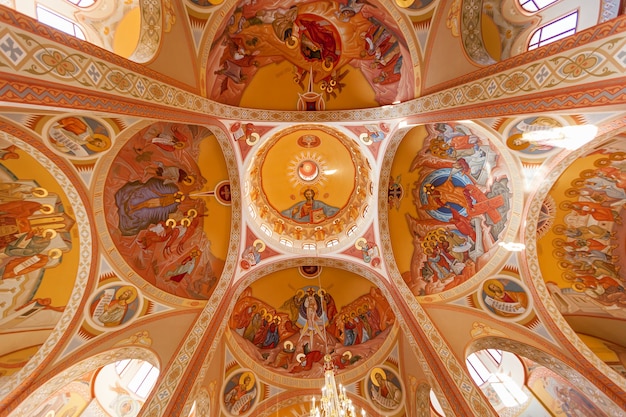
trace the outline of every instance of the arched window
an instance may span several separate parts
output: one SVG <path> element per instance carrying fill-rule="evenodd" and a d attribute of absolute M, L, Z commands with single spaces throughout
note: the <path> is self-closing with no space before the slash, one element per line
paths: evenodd
<path fill-rule="evenodd" d="M 519 0 L 520 6 L 525 10 L 529 12 L 536 12 L 554 3 L 559 0 Z"/>
<path fill-rule="evenodd" d="M 523 366 L 520 360 L 514 354 L 496 349 L 486 349 L 470 354 L 466 359 L 466 364 L 469 372 L 475 383 L 486 393 L 493 392 L 497 398 L 492 399 L 489 394 L 487 396 L 494 406 L 509 408 L 519 406 L 526 403 L 530 397 L 523 391 L 524 383 L 524 377 Z M 505 367 L 503 361 L 505 355 L 507 355 L 507 363 Z"/>
<path fill-rule="evenodd" d="M 125 383 L 127 389 L 135 394 L 139 397 L 145 399 L 155 385 L 159 373 L 158 369 L 148 362 L 136 359 L 126 359 L 115 363 L 115 369 L 121 381 Z"/>
<path fill-rule="evenodd" d="M 532 35 L 529 43 L 528 50 L 532 50 L 576 33 L 576 30 L 578 22 L 578 12 L 577 10 L 559 18 L 537 29 Z"/>

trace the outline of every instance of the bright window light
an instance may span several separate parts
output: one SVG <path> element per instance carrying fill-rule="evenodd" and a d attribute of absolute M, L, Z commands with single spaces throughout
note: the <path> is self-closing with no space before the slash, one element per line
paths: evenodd
<path fill-rule="evenodd" d="M 327 247 L 330 247 L 335 246 L 339 244 L 339 241 L 336 239 L 330 239 L 326 244 Z"/>
<path fill-rule="evenodd" d="M 68 1 L 70 3 L 82 8 L 86 8 L 92 6 L 94 3 L 95 5 L 95 0 L 65 0 Z"/>
<path fill-rule="evenodd" d="M 531 12 L 536 12 L 556 2 L 558 0 L 519 0 L 521 7 L 525 10 Z"/>
<path fill-rule="evenodd" d="M 260 227 L 263 232 L 267 235 L 271 237 L 273 233 L 272 231 L 267 225 L 263 224 Z"/>
<path fill-rule="evenodd" d="M 278 241 L 282 244 L 288 247 L 293 247 L 293 242 L 291 240 L 284 238 L 282 238 Z"/>
<path fill-rule="evenodd" d="M 77 24 L 70 20 L 50 10 L 44 8 L 37 4 L 37 20 L 40 22 L 80 39 L 84 40 L 86 39 L 84 34 Z"/>
<path fill-rule="evenodd" d="M 316 250 L 316 244 L 312 243 L 304 243 L 302 246 L 303 249 L 308 250 Z"/>
<path fill-rule="evenodd" d="M 532 50 L 576 33 L 578 15 L 578 11 L 575 11 L 543 26 L 536 30 L 533 34 L 529 43 L 528 50 Z"/>

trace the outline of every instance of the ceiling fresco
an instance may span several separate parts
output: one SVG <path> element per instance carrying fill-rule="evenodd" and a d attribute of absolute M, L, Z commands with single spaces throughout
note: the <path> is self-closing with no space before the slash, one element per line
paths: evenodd
<path fill-rule="evenodd" d="M 330 1 L 275 1 L 240 2 L 216 36 L 207 63 L 207 90 L 211 99 L 227 104 L 257 108 L 315 110 L 372 107 L 408 100 L 415 97 L 414 67 L 404 39 L 393 18 L 382 9 L 369 2 L 349 1 L 345 3 Z"/>
<path fill-rule="evenodd" d="M 485 270 L 486 265 L 494 262 L 494 255 L 500 248 L 497 242 L 507 240 L 507 231 L 520 220 L 512 215 L 516 198 L 510 198 L 521 190 L 514 190 L 515 182 L 511 180 L 510 167 L 501 147 L 473 125 L 441 123 L 417 128 L 408 133 L 398 149 L 392 170 L 389 190 L 390 208 L 390 228 L 395 256 L 404 280 L 416 296 L 429 296 L 450 290 L 474 277 L 487 275 L 492 266 Z M 409 188 L 400 184 L 411 184 Z"/>
<path fill-rule="evenodd" d="M 47 157 L 30 147 L 4 135 L 0 140 L 0 206 L 2 227 L 0 237 L 2 255 L 0 263 L 0 347 L 0 356 L 21 351 L 16 361 L 5 360 L 0 365 L 9 375 L 21 367 L 8 365 L 18 363 L 25 364 L 24 356 L 30 357 L 48 337 L 60 319 L 70 299 L 77 276 L 84 273 L 84 267 L 80 268 L 81 235 L 86 232 L 84 222 L 77 220 L 77 212 L 81 219 L 84 215 L 84 209 L 76 191 L 64 175 Z M 20 333 L 32 331 L 27 339 L 15 337 Z"/>
<path fill-rule="evenodd" d="M 626 200 L 626 149 L 619 137 L 602 147 L 588 152 L 575 161 L 564 171 L 548 194 L 544 202 L 545 212 L 552 215 L 541 220 L 537 228 L 538 235 L 537 246 L 541 271 L 546 280 L 555 302 L 572 327 L 590 336 L 596 336 L 613 343 L 622 344 L 626 341 L 621 332 L 608 332 L 600 327 L 590 326 L 588 321 L 578 321 L 579 316 L 602 318 L 609 320 L 625 317 L 622 309 L 626 305 L 625 280 L 624 273 L 626 266 L 624 242 L 626 238 L 623 226 Z"/>
<path fill-rule="evenodd" d="M 366 215 L 365 207 L 373 203 L 371 165 L 365 154 L 348 136 L 335 129 L 322 126 L 305 125 L 294 128 L 289 128 L 276 133 L 259 148 L 249 167 L 249 191 L 247 198 L 253 208 L 256 223 L 260 229 L 271 230 L 272 239 L 288 245 L 301 246 L 303 241 L 321 249 L 326 242 L 333 241 L 338 244 L 346 240 L 348 230 L 356 231 L 356 227 L 362 224 Z"/>
<path fill-rule="evenodd" d="M 138 0 L 117 34 L 106 34 L 110 48 L 75 40 L 0 5 L 0 366 L 0 417 L 80 415 L 221 417 L 309 416 L 311 397 L 319 398 L 327 357 L 349 397 L 370 416 L 619 415 L 626 407 L 626 301 L 624 208 L 626 203 L 625 85 L 626 61 L 613 56 L 626 48 L 626 15 L 546 49 L 525 52 L 525 35 L 538 26 L 542 14 L 525 13 L 515 0 L 338 0 L 187 0 L 183 2 Z M 514 369 L 499 363 L 495 376 L 512 369 L 532 402 L 508 408 L 493 386 L 476 382 L 465 358 L 483 349 L 507 350 L 519 362 Z M 139 399 L 114 372 L 114 363 L 124 359 L 144 359 L 160 370 L 153 393 Z M 160 22 L 151 50 L 145 37 L 124 58 L 113 54 L 130 28 L 150 18 Z M 571 127 L 597 127 L 593 142 L 575 146 L 561 133 Z M 108 19 L 85 22 L 94 30 L 125 14 L 122 7 Z M 603 0 L 602 10 L 625 6 Z M 444 412 L 435 414 L 434 397 Z M 149 14 L 136 13 L 152 4 Z"/>
<path fill-rule="evenodd" d="M 122 261 L 143 280 L 168 293 L 187 298 L 208 299 L 224 266 L 230 220 L 231 193 L 224 159 L 217 141 L 211 132 L 204 127 L 163 123 L 156 123 L 142 129 L 114 150 L 106 175 L 99 182 L 104 210 L 103 215 L 113 248 L 109 253 Z"/>
<path fill-rule="evenodd" d="M 380 290 L 368 280 L 354 273 L 334 268 L 311 265 L 283 270 L 261 278 L 243 290 L 236 303 L 228 323 L 231 334 L 231 345 L 235 351 L 251 358 L 241 361 L 251 366 L 254 362 L 258 372 L 279 374 L 285 382 L 293 378 L 315 379 L 323 376 L 325 355 L 330 354 L 339 374 L 350 371 L 387 351 L 395 335 L 395 315 Z"/>

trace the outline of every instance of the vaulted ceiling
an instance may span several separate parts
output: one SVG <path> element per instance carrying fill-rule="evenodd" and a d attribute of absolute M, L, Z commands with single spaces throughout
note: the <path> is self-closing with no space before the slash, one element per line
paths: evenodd
<path fill-rule="evenodd" d="M 2 5 L 0 13 L 0 416 L 146 415 L 304 416 L 322 385 L 325 353 L 330 355 L 337 376 L 357 406 L 378 416 L 479 415 L 560 415 L 576 405 L 582 415 L 618 415 L 626 409 L 624 207 L 626 203 L 625 78 L 626 25 L 617 1 L 559 1 L 536 13 L 511 0 L 389 1 L 210 0 L 170 2 L 103 0 L 84 8 L 60 7 L 81 26 L 89 43 L 64 34 Z M 493 390 L 475 385 L 464 361 L 469 354 L 488 348 L 511 352 L 521 359 L 524 388 L 531 401 L 508 412 Z M 142 359 L 161 370 L 153 392 L 145 399 L 97 376 L 115 373 L 105 365 L 124 359 Z M 528 42 L 537 27 L 578 9 L 577 34 L 527 52 Z M 430 393 L 441 403 L 435 412 Z"/>

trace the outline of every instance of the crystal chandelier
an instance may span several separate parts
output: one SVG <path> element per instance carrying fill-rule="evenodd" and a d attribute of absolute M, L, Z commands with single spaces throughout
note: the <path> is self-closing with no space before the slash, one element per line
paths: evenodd
<path fill-rule="evenodd" d="M 334 374 L 334 367 L 330 354 L 325 354 L 324 372 L 325 382 L 322 391 L 321 403 L 317 407 L 315 401 L 315 397 L 313 397 L 309 417 L 357 417 L 355 408 L 351 401 L 346 395 L 345 387 L 341 386 L 337 387 Z M 361 416 L 366 417 L 365 410 L 361 410 Z"/>

